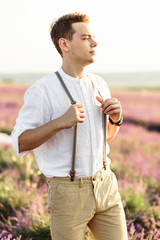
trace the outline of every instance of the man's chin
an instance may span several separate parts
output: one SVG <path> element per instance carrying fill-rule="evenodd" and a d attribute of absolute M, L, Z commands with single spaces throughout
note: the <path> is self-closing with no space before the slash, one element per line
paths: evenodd
<path fill-rule="evenodd" d="M 95 58 L 93 56 L 92 58 L 84 59 L 80 62 L 83 64 L 81 65 L 86 66 L 95 62 Z"/>
<path fill-rule="evenodd" d="M 86 64 L 87 65 L 91 64 L 95 62 L 95 58 L 92 58 L 88 60 Z"/>

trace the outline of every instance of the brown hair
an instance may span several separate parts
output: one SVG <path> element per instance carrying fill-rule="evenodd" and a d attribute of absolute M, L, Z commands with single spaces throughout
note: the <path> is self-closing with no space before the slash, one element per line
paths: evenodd
<path fill-rule="evenodd" d="M 59 46 L 58 40 L 62 37 L 63 38 L 65 38 L 69 40 L 72 40 L 72 37 L 75 32 L 75 31 L 72 27 L 72 23 L 81 22 L 89 23 L 89 17 L 85 14 L 81 14 L 77 12 L 69 14 L 68 14 L 61 17 L 55 22 L 51 24 L 51 27 L 50 32 L 51 38 L 58 52 L 62 55 L 62 52 Z"/>

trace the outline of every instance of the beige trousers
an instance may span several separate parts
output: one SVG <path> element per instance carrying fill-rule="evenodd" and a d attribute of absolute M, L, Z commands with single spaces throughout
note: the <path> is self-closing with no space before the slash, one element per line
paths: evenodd
<path fill-rule="evenodd" d="M 50 225 L 52 240 L 84 240 L 85 235 L 85 231 L 87 224 L 90 229 L 94 239 L 101 240 L 127 240 L 127 233 L 125 217 L 120 195 L 118 189 L 117 180 L 114 173 L 108 168 L 107 171 L 103 169 L 95 175 L 91 177 L 79 178 L 75 178 L 74 182 L 71 182 L 69 177 L 67 178 L 58 178 L 60 177 L 51 178 L 49 182 L 49 195 L 48 210 L 50 214 Z"/>

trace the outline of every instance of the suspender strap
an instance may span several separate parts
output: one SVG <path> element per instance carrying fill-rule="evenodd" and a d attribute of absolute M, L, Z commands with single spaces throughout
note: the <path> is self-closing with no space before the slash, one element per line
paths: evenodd
<path fill-rule="evenodd" d="M 55 72 L 57 76 L 65 90 L 70 100 L 72 105 L 75 104 L 76 104 L 76 102 L 73 98 L 68 89 L 61 76 L 58 71 L 56 72 Z"/>
<path fill-rule="evenodd" d="M 77 123 L 74 127 L 73 142 L 72 157 L 71 172 L 70 170 L 71 181 L 74 181 L 75 173 L 75 163 L 76 153 L 77 137 Z M 103 111 L 102 119 L 103 133 L 103 164 L 105 171 L 106 169 L 106 115 Z M 68 96 L 70 100 L 72 105 L 75 104 L 76 104 L 76 102 L 73 98 L 64 82 L 59 72 L 55 72 L 55 73 L 62 85 Z M 101 94 L 98 90 L 98 92 L 102 99 L 103 99 Z"/>
<path fill-rule="evenodd" d="M 103 122 L 103 131 L 104 129 L 103 134 L 103 141 L 104 139 L 103 144 L 103 164 L 105 171 L 106 169 L 106 115 L 103 111 L 103 118 L 102 116 Z"/>
<path fill-rule="evenodd" d="M 75 173 L 75 164 L 76 152 L 77 136 L 77 123 L 74 127 L 73 141 L 72 156 L 72 161 L 70 174 L 71 178 L 71 181 L 74 181 Z M 72 105 L 75 104 L 76 104 L 76 102 L 73 98 L 64 82 L 60 74 L 58 73 L 60 72 L 55 72 L 56 75 L 60 81 L 70 100 Z"/>
<path fill-rule="evenodd" d="M 103 111 L 102 116 L 102 120 L 103 134 L 103 166 L 106 171 L 106 115 Z M 99 90 L 98 92 L 99 94 L 103 101 L 103 98 Z"/>
<path fill-rule="evenodd" d="M 75 173 L 75 164 L 76 152 L 77 138 L 77 123 L 74 127 L 73 142 L 72 158 L 71 171 L 70 170 L 71 181 L 74 181 Z"/>

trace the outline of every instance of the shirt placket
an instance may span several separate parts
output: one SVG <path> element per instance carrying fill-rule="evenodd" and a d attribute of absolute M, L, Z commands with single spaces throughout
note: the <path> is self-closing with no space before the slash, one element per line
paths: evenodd
<path fill-rule="evenodd" d="M 96 159 L 94 159 L 94 156 L 96 156 L 95 152 L 97 152 L 96 137 L 95 118 L 94 120 L 93 109 L 92 104 L 90 96 L 90 91 L 87 91 L 87 90 L 83 81 L 80 81 L 80 85 L 82 92 L 84 100 L 86 105 L 89 122 L 90 134 L 91 143 L 92 157 L 93 155 L 92 162 L 92 169 L 93 171 Z"/>

